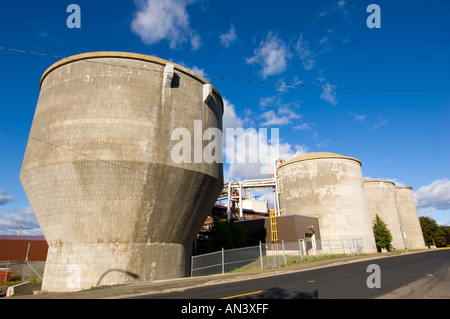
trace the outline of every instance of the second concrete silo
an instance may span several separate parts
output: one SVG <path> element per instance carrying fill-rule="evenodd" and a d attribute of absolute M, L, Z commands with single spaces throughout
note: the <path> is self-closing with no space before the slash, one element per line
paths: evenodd
<path fill-rule="evenodd" d="M 73 291 L 102 285 L 126 283 L 137 279 L 145 281 L 186 276 L 189 272 L 192 243 L 223 187 L 223 168 L 221 162 L 196 161 L 188 152 L 196 129 L 202 133 L 209 129 L 222 129 L 223 104 L 220 95 L 206 80 L 183 67 L 158 58 L 139 54 L 119 52 L 93 52 L 70 57 L 53 64 L 42 76 L 40 92 L 20 175 L 21 181 L 49 246 L 42 288 L 49 291 Z M 185 136 L 187 161 L 174 160 L 180 135 L 174 133 L 177 129 Z M 201 140 L 193 143 L 198 146 L 210 145 Z"/>
<path fill-rule="evenodd" d="M 377 180 L 365 179 L 364 182 L 372 221 L 374 220 L 376 215 L 377 215 L 383 219 L 391 233 L 392 237 L 392 245 L 394 249 L 405 249 L 405 242 L 402 235 L 395 194 L 395 183 L 387 180 Z"/>
<path fill-rule="evenodd" d="M 320 152 L 302 155 L 282 164 L 277 170 L 278 182 L 280 194 L 280 207 L 284 215 L 304 215 L 318 218 L 322 240 L 363 239 L 365 253 L 376 253 L 376 248 L 361 168 L 361 162 L 357 159 L 332 153 L 324 153 Z"/>
<path fill-rule="evenodd" d="M 427 248 L 425 244 L 422 230 L 419 219 L 416 205 L 413 192 L 412 191 L 412 187 L 395 187 L 396 195 L 396 199 L 398 211 L 400 222 L 403 232 L 405 239 L 405 243 L 408 249 L 422 249 Z"/>

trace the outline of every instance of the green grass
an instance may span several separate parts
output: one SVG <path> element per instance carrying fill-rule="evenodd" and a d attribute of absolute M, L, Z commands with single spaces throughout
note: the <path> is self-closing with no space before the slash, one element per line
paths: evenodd
<path fill-rule="evenodd" d="M 273 265 L 273 257 L 263 256 L 263 269 L 270 269 L 284 267 L 288 267 L 294 265 L 314 262 L 322 260 L 338 258 L 343 257 L 349 256 L 345 254 L 338 254 L 336 255 L 326 255 L 312 256 L 308 256 L 302 260 L 300 256 L 286 256 L 287 263 L 284 265 L 284 258 L 281 254 L 278 258 L 275 268 Z M 245 266 L 243 266 L 226 273 L 250 272 L 261 270 L 261 259 L 259 258 Z M 283 262 L 281 265 L 280 262 Z"/>

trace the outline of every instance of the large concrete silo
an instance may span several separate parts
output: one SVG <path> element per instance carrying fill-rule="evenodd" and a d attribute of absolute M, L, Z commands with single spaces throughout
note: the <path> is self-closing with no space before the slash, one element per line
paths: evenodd
<path fill-rule="evenodd" d="M 420 223 L 417 209 L 415 201 L 413 192 L 412 191 L 412 187 L 395 187 L 396 195 L 396 199 L 398 211 L 400 222 L 404 235 L 405 239 L 405 243 L 408 249 L 422 249 L 426 248 L 423 235 L 422 229 Z"/>
<path fill-rule="evenodd" d="M 279 189 L 280 205 L 283 215 L 304 215 L 318 218 L 321 236 L 322 240 L 362 239 L 365 253 L 376 253 L 376 248 L 361 168 L 361 162 L 357 159 L 332 153 L 325 153 L 320 152 L 305 154 L 290 160 L 279 166 L 277 172 Z"/>
<path fill-rule="evenodd" d="M 372 222 L 377 214 L 386 224 L 392 236 L 392 241 L 391 243 L 394 249 L 405 249 L 405 242 L 402 234 L 400 221 L 397 206 L 395 192 L 395 183 L 388 180 L 379 180 L 365 179 L 364 181 Z"/>
<path fill-rule="evenodd" d="M 194 139 L 195 129 L 203 131 L 210 128 L 222 129 L 223 104 L 219 93 L 206 80 L 183 67 L 158 58 L 139 54 L 116 52 L 97 52 L 77 55 L 59 61 L 46 70 L 42 77 L 39 97 L 21 171 L 20 178 L 49 246 L 42 288 L 48 291 L 74 291 L 99 285 L 118 284 L 138 280 L 150 280 L 183 277 L 189 273 L 191 244 L 223 187 L 223 170 L 221 162 L 194 161 L 194 153 L 191 162 L 174 160 L 173 151 L 181 136 L 171 136 L 175 129 L 179 128 L 191 134 L 182 136 Z M 211 142 L 199 140 L 191 150 L 197 150 Z M 183 152 L 190 151 L 191 139 L 188 146 Z"/>

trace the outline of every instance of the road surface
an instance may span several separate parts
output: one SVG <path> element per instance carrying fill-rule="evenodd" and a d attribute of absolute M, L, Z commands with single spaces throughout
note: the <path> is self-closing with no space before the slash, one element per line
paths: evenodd
<path fill-rule="evenodd" d="M 145 294 L 132 297 L 139 299 L 220 299 L 224 298 L 231 299 L 336 299 L 371 299 L 381 297 L 385 297 L 394 292 L 393 298 L 408 298 L 411 288 L 405 292 L 400 292 L 407 287 L 413 287 L 414 283 L 420 282 L 420 287 L 414 286 L 414 298 L 421 298 L 421 285 L 426 289 L 423 294 L 433 292 L 433 288 L 439 287 L 439 291 L 435 292 L 437 298 L 450 298 L 450 249 L 417 253 L 357 262 L 303 271 L 215 285 L 208 285 L 171 293 Z M 374 264 L 379 266 L 378 270 L 371 270 L 367 267 Z M 378 283 L 380 287 L 368 288 L 368 280 L 371 287 Z"/>

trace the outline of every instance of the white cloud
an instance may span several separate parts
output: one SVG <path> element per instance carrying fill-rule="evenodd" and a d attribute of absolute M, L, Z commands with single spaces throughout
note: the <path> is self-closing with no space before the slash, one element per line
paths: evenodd
<path fill-rule="evenodd" d="M 354 114 L 354 120 L 357 121 L 361 122 L 365 120 L 366 116 L 364 115 L 360 115 L 356 114 L 355 116 Z"/>
<path fill-rule="evenodd" d="M 328 139 L 326 140 L 318 143 L 315 145 L 319 148 L 323 148 L 328 147 L 329 143 L 333 140 L 332 139 Z"/>
<path fill-rule="evenodd" d="M 308 71 L 309 70 L 313 69 L 317 62 L 315 54 L 309 49 L 309 44 L 307 41 L 303 40 L 303 34 L 301 34 L 296 44 L 295 49 L 298 55 L 302 62 L 304 69 Z"/>
<path fill-rule="evenodd" d="M 291 107 L 298 108 L 299 106 L 298 101 L 288 102 L 290 103 L 284 103 L 281 99 L 276 96 L 269 96 L 271 97 L 260 98 L 259 105 L 264 109 L 271 107 L 275 107 L 277 111 L 273 110 L 269 110 L 261 114 L 260 116 L 264 121 L 260 124 L 261 126 L 284 125 L 291 123 L 293 119 L 299 119 L 302 117 L 293 111 L 292 111 Z"/>
<path fill-rule="evenodd" d="M 310 125 L 308 123 L 304 123 L 299 125 L 293 126 L 294 131 L 295 130 L 299 130 L 303 131 L 310 130 L 312 129 Z"/>
<path fill-rule="evenodd" d="M 321 45 L 325 43 L 329 40 L 329 37 L 324 37 L 319 41 L 319 45 L 320 43 Z"/>
<path fill-rule="evenodd" d="M 5 213 L 0 218 L 0 233 L 6 235 L 18 235 L 19 230 L 22 225 L 22 235 L 43 235 L 33 211 L 31 207 L 21 207 L 11 212 Z"/>
<path fill-rule="evenodd" d="M 259 105 L 264 108 L 270 106 L 274 105 L 279 101 L 276 96 L 272 96 L 270 97 L 260 98 Z"/>
<path fill-rule="evenodd" d="M 296 88 L 296 86 L 302 83 L 302 81 L 297 79 L 297 77 L 296 76 L 293 83 L 286 84 L 284 81 L 281 81 L 279 85 L 277 87 L 277 91 L 282 92 L 288 92 L 288 89 L 295 88 Z"/>
<path fill-rule="evenodd" d="M 286 106 L 280 106 L 278 110 L 279 115 L 280 114 L 283 114 L 287 116 L 288 116 L 289 119 L 298 119 L 302 117 L 291 110 L 291 109 Z"/>
<path fill-rule="evenodd" d="M 347 114 L 350 115 L 353 119 L 353 120 L 358 122 L 362 122 L 366 119 L 366 115 L 359 114 L 355 114 L 350 112 Z"/>
<path fill-rule="evenodd" d="M 238 139 L 243 136 L 247 137 L 248 142 L 243 145 L 239 144 L 239 149 L 230 145 L 226 145 L 226 131 L 224 135 L 224 154 L 226 158 L 224 162 L 224 173 L 225 181 L 232 181 L 257 178 L 263 178 L 269 176 L 264 172 L 269 171 L 268 163 L 275 159 L 282 158 L 287 160 L 293 157 L 298 156 L 307 152 L 307 147 L 300 145 L 292 145 L 280 142 L 273 134 L 272 130 L 267 129 L 265 135 L 259 130 L 244 127 L 250 120 L 237 116 L 234 105 L 229 101 L 224 98 L 224 112 L 223 123 L 224 131 L 227 129 L 237 129 L 242 128 L 242 132 L 234 131 L 236 134 L 233 138 L 234 145 L 237 145 Z M 250 156 L 265 151 L 266 159 L 258 155 L 255 162 L 250 162 Z M 290 113 L 288 109 L 282 109 L 282 112 L 288 113 L 292 116 L 298 116 L 294 113 Z"/>
<path fill-rule="evenodd" d="M 206 75 L 206 73 L 203 68 L 199 69 L 201 68 L 194 66 L 191 68 L 190 68 L 193 72 L 203 77 L 207 76 Z"/>
<path fill-rule="evenodd" d="M 0 205 L 5 205 L 14 199 L 14 197 L 7 194 L 4 190 L 0 189 Z"/>
<path fill-rule="evenodd" d="M 266 40 L 261 42 L 259 48 L 254 50 L 254 56 L 246 59 L 246 64 L 258 64 L 262 67 L 261 72 L 263 78 L 266 78 L 267 76 L 281 74 L 286 68 L 287 64 L 287 60 L 289 53 L 286 45 L 284 42 L 271 32 L 269 32 Z"/>
<path fill-rule="evenodd" d="M 383 126 L 387 125 L 389 122 L 390 121 L 386 119 L 381 115 L 379 115 L 379 119 L 377 123 L 376 123 L 372 126 L 371 130 L 375 130 L 378 129 Z"/>
<path fill-rule="evenodd" d="M 196 66 L 192 66 L 192 67 L 187 64 L 183 62 L 178 62 L 176 63 L 186 68 L 203 77 L 205 77 L 207 75 L 203 68 L 200 68 Z"/>
<path fill-rule="evenodd" d="M 163 40 L 169 41 L 170 48 L 173 49 L 178 47 L 189 39 L 193 50 L 199 49 L 201 43 L 199 35 L 191 29 L 190 25 L 189 16 L 186 9 L 187 5 L 192 3 L 192 1 L 184 0 L 135 0 L 138 9 L 131 23 L 131 29 L 140 36 L 141 40 L 146 44 L 151 45 Z"/>
<path fill-rule="evenodd" d="M 261 123 L 261 126 L 282 125 L 285 125 L 290 123 L 291 122 L 288 116 L 279 116 L 272 110 L 262 113 L 261 117 L 265 119 L 265 122 Z"/>
<path fill-rule="evenodd" d="M 433 207 L 444 210 L 450 209 L 450 180 L 445 178 L 443 179 L 437 180 L 428 185 L 422 186 L 414 193 L 416 202 L 418 208 Z"/>
<path fill-rule="evenodd" d="M 263 138 L 258 138 L 258 132 L 255 130 L 249 130 L 245 133 L 249 135 L 249 140 L 253 139 L 258 140 L 258 143 L 246 143 L 245 148 L 240 149 L 237 155 L 243 163 L 239 163 L 238 159 L 234 163 L 229 163 L 229 168 L 224 173 L 225 181 L 231 181 L 260 178 L 267 178 L 269 175 L 263 172 L 270 172 L 270 164 L 267 162 L 259 160 L 255 163 L 248 162 L 249 154 L 258 154 L 262 149 L 267 150 L 267 154 L 273 155 L 275 156 L 270 156 L 270 163 L 275 159 L 281 158 L 282 159 L 288 160 L 294 157 L 307 153 L 307 147 L 300 145 L 292 145 L 288 143 L 275 143 L 270 140 L 266 140 Z"/>
<path fill-rule="evenodd" d="M 246 122 L 246 120 L 239 117 L 237 115 L 235 111 L 235 106 L 227 100 L 228 99 L 223 98 L 224 105 L 223 122 L 223 129 L 230 128 L 238 128 L 243 127 Z"/>
<path fill-rule="evenodd" d="M 346 8 L 347 2 L 343 0 L 341 0 L 327 9 L 319 13 L 319 17 L 324 17 L 330 14 L 337 12 L 339 12 L 341 15 L 346 16 L 348 15 L 348 12 Z"/>
<path fill-rule="evenodd" d="M 228 48 L 231 44 L 233 42 L 237 39 L 237 37 L 234 26 L 232 24 L 231 27 L 228 33 L 220 35 L 221 44 L 225 47 Z"/>
<path fill-rule="evenodd" d="M 336 90 L 327 80 L 323 78 L 319 78 L 318 80 L 323 83 L 324 83 L 323 86 L 324 86 L 322 92 L 319 97 L 324 100 L 333 105 L 337 105 Z"/>
<path fill-rule="evenodd" d="M 294 119 L 299 119 L 301 115 L 299 115 L 294 112 L 289 108 L 286 106 L 279 106 L 277 114 L 272 110 L 265 112 L 261 115 L 261 118 L 265 119 L 265 122 L 261 123 L 261 126 L 284 125 L 288 124 L 292 122 L 291 120 Z"/>

